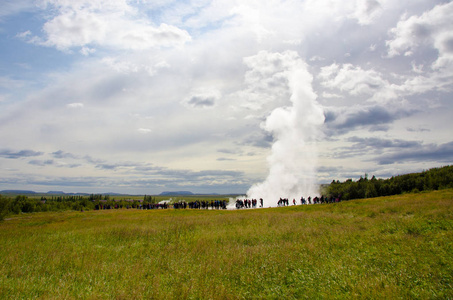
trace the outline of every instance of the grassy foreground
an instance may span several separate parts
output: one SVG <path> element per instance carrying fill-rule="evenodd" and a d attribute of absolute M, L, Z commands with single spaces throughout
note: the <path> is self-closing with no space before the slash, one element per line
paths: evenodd
<path fill-rule="evenodd" d="M 392 298 L 443 299 L 453 298 L 453 189 L 433 192 L 353 201 L 332 204 L 234 211 L 154 210 L 150 211 L 122 210 L 23 214 L 0 222 L 0 299 L 36 298 L 49 299 L 243 299 L 257 298 L 276 299 L 319 298 L 338 299 L 363 298 L 386 299 Z"/>

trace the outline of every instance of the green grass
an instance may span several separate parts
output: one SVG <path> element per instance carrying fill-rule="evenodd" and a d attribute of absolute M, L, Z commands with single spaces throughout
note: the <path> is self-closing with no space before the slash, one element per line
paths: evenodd
<path fill-rule="evenodd" d="M 453 299 L 453 189 L 433 192 L 352 201 L 335 204 L 233 211 L 179 210 L 120 210 L 23 214 L 0 222 L 0 299 L 223 299 L 301 299 L 349 299 L 353 298 L 390 299 Z"/>

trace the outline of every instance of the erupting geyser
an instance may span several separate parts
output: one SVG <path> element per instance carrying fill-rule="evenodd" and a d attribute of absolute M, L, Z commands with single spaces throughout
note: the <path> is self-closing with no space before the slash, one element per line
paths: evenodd
<path fill-rule="evenodd" d="M 308 72 L 306 63 L 294 52 L 285 52 L 286 60 L 290 56 L 291 62 L 283 64 L 287 67 L 283 73 L 287 78 L 288 84 L 291 94 L 290 100 L 293 106 L 275 108 L 267 118 L 262 127 L 273 136 L 274 140 L 270 154 L 267 158 L 270 173 L 263 182 L 253 185 L 248 191 L 246 196 L 250 199 L 264 198 L 264 207 L 275 206 L 280 197 L 289 199 L 291 204 L 294 198 L 300 203 L 301 196 L 305 197 L 319 195 L 319 188 L 316 179 L 317 156 L 316 141 L 321 135 L 320 127 L 324 122 L 324 113 L 321 105 L 316 101 L 317 97 L 312 88 L 312 75 Z"/>

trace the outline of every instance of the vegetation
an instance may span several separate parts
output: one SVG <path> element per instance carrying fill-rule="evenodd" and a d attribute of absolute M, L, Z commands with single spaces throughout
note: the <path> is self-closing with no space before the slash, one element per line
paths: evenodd
<path fill-rule="evenodd" d="M 0 299 L 80 299 L 247 299 L 251 298 L 280 299 L 320 298 L 333 299 L 369 298 L 374 299 L 452 299 L 453 292 L 453 188 L 437 191 L 341 202 L 336 204 L 295 206 L 248 210 L 118 210 L 47 212 L 17 215 L 0 222 Z"/>
<path fill-rule="evenodd" d="M 169 200 L 172 204 L 182 200 L 189 202 L 194 201 L 225 200 L 226 195 L 202 195 L 156 196 L 146 195 L 142 196 L 120 195 L 113 196 L 100 194 L 83 195 L 54 195 L 50 196 L 47 194 L 41 195 L 0 195 L 0 221 L 8 215 L 22 213 L 71 210 L 81 211 L 92 210 L 98 207 L 102 206 L 114 208 L 135 208 L 149 204 L 155 204 L 163 200 Z M 424 172 L 396 176 L 386 179 L 378 179 L 374 176 L 369 180 L 367 174 L 355 182 L 350 179 L 343 182 L 333 180 L 331 184 L 323 188 L 322 193 L 330 199 L 339 197 L 342 200 L 346 200 L 384 196 L 396 195 L 404 193 L 413 192 L 429 191 L 449 188 L 453 188 L 453 166 L 447 166 L 439 168 L 434 168 Z M 238 195 L 231 195 L 232 198 Z"/>
<path fill-rule="evenodd" d="M 327 194 L 334 197 L 341 196 L 341 200 L 346 200 L 355 199 L 394 195 L 411 192 L 429 191 L 449 188 L 453 188 L 453 166 L 447 166 L 439 168 L 434 168 L 423 172 L 396 176 L 386 179 L 377 179 L 374 175 L 370 180 L 366 174 L 355 182 L 350 179 L 343 182 L 333 180 L 326 190 Z"/>
<path fill-rule="evenodd" d="M 50 196 L 46 195 L 38 196 L 32 196 L 18 195 L 14 197 L 0 195 L 0 221 L 9 215 L 24 213 L 56 211 L 70 211 L 68 210 L 82 211 L 93 210 L 100 207 L 119 208 L 136 208 L 150 204 L 154 204 L 164 200 L 169 200 L 172 202 L 177 202 L 184 199 L 187 201 L 225 199 L 225 196 L 189 196 L 168 198 L 168 196 L 151 196 L 147 195 L 141 196 L 113 196 L 97 194 L 93 194 L 88 196 L 66 196 L 58 195 Z"/>

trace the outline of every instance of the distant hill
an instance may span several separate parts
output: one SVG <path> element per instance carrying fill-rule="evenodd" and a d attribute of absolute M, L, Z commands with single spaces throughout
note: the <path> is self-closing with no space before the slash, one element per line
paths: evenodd
<path fill-rule="evenodd" d="M 1 189 L 0 194 L 17 195 L 37 195 L 35 194 L 44 195 L 54 195 L 75 196 L 88 196 L 91 194 L 89 193 L 66 193 L 62 191 L 55 191 L 41 192 L 37 192 L 29 190 L 2 190 Z M 102 195 L 110 195 L 112 196 L 117 195 L 121 195 L 123 194 L 113 193 L 102 193 Z"/>
<path fill-rule="evenodd" d="M 19 194 L 23 195 L 28 194 L 36 194 L 36 192 L 28 190 L 2 190 L 1 192 L 0 190 L 0 194 Z"/>
<path fill-rule="evenodd" d="M 112 192 L 108 192 L 104 193 L 98 193 L 102 195 L 117 196 L 127 196 L 130 194 L 124 194 Z"/>
<path fill-rule="evenodd" d="M 188 191 L 165 191 L 161 193 L 158 195 L 163 196 L 177 196 L 182 195 L 180 196 L 187 195 L 195 195 L 192 192 Z"/>
<path fill-rule="evenodd" d="M 71 192 L 67 193 L 62 191 L 37 192 L 29 190 L 0 190 L 0 194 L 9 195 L 50 195 L 55 196 L 53 195 L 72 196 L 88 196 L 93 193 L 89 193 Z M 198 193 L 195 194 L 189 191 L 165 191 L 161 193 L 160 192 L 159 196 L 192 196 L 196 195 L 203 196 L 236 195 L 242 195 L 245 193 L 231 194 L 226 194 L 210 193 L 206 194 Z M 106 195 L 113 196 L 130 196 L 129 194 L 125 194 L 110 192 L 100 193 L 99 194 L 104 196 Z"/>

